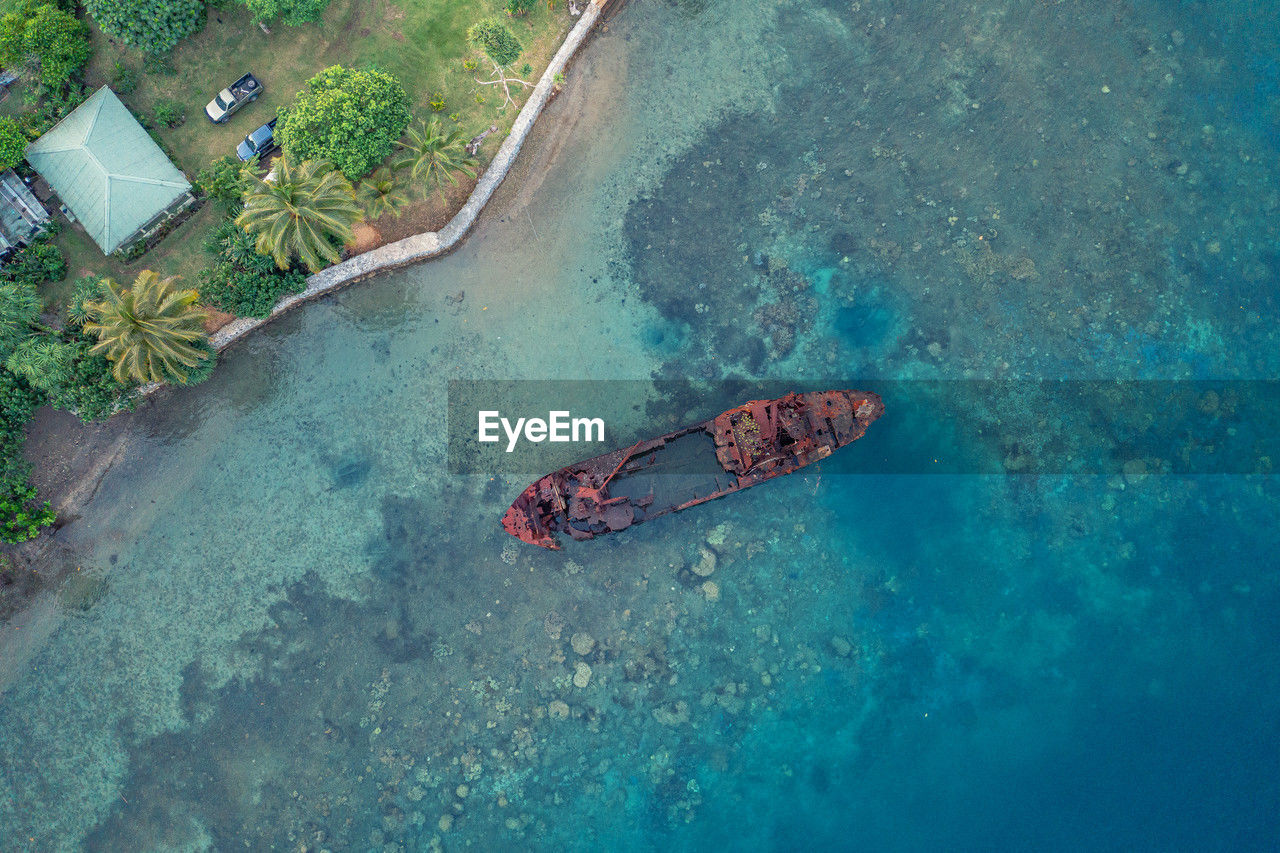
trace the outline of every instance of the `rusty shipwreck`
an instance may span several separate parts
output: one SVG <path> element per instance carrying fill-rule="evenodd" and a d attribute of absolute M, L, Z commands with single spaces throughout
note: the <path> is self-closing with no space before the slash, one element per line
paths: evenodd
<path fill-rule="evenodd" d="M 504 530 L 523 541 L 549 549 L 560 549 L 556 533 L 564 533 L 576 540 L 585 540 L 706 502 L 795 471 L 829 456 L 832 452 L 860 438 L 885 409 L 878 394 L 848 389 L 822 392 L 792 393 L 778 399 L 750 401 L 707 421 L 567 466 L 537 480 L 524 490 L 502 517 Z"/>

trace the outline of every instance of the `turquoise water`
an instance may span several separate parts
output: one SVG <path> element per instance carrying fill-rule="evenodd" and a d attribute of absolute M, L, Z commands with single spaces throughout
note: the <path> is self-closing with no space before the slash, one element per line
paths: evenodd
<path fill-rule="evenodd" d="M 230 353 L 209 384 L 170 395 L 135 418 L 136 438 L 82 516 L 62 531 L 85 577 L 7 633 L 0 725 L 0 836 L 6 849 L 784 849 L 1274 849 L 1280 836 L 1280 598 L 1275 567 L 1279 486 L 1264 459 L 1253 476 L 1148 476 L 1182 451 L 1115 435 L 1116 473 L 1099 476 L 838 476 L 810 470 L 690 512 L 555 554 L 520 546 L 496 525 L 522 481 L 446 473 L 446 383 L 458 379 L 811 379 L 1270 378 L 1278 375 L 1277 16 L 1269 4 L 1095 3 L 664 2 L 635 0 L 590 45 L 477 232 L 450 258 L 361 285 L 290 315 Z M 706 547 L 718 554 L 710 590 L 687 571 Z M 1204 398 L 1201 412 L 1235 430 L 1233 401 Z M 1052 445 L 1053 412 L 1020 445 Z M 972 399 L 973 414 L 999 418 L 999 401 Z M 579 661 L 592 669 L 586 688 L 572 683 Z"/>

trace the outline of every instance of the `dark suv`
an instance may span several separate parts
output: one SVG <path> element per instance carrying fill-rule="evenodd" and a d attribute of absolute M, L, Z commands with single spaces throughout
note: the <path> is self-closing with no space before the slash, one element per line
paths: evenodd
<path fill-rule="evenodd" d="M 236 149 L 237 157 L 242 161 L 246 162 L 256 156 L 262 158 L 274 152 L 278 147 L 274 135 L 274 129 L 278 120 L 274 119 L 259 127 L 246 136 Z"/>

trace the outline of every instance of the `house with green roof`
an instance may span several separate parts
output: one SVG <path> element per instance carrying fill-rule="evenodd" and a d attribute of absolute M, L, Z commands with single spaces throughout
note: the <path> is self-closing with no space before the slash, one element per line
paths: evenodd
<path fill-rule="evenodd" d="M 106 255 L 153 235 L 171 218 L 195 204 L 190 184 L 115 94 L 105 85 L 26 149 L 26 160 L 43 178 Z"/>

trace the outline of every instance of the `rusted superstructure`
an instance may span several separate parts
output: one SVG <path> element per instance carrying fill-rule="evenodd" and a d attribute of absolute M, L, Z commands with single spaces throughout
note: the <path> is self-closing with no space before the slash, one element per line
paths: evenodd
<path fill-rule="evenodd" d="M 503 529 L 524 542 L 558 550 L 557 532 L 581 541 L 706 502 L 803 468 L 864 435 L 867 426 L 883 414 L 883 404 L 878 395 L 850 389 L 822 392 L 792 393 L 778 399 L 751 401 L 707 421 L 562 468 L 528 485 L 502 517 Z"/>

